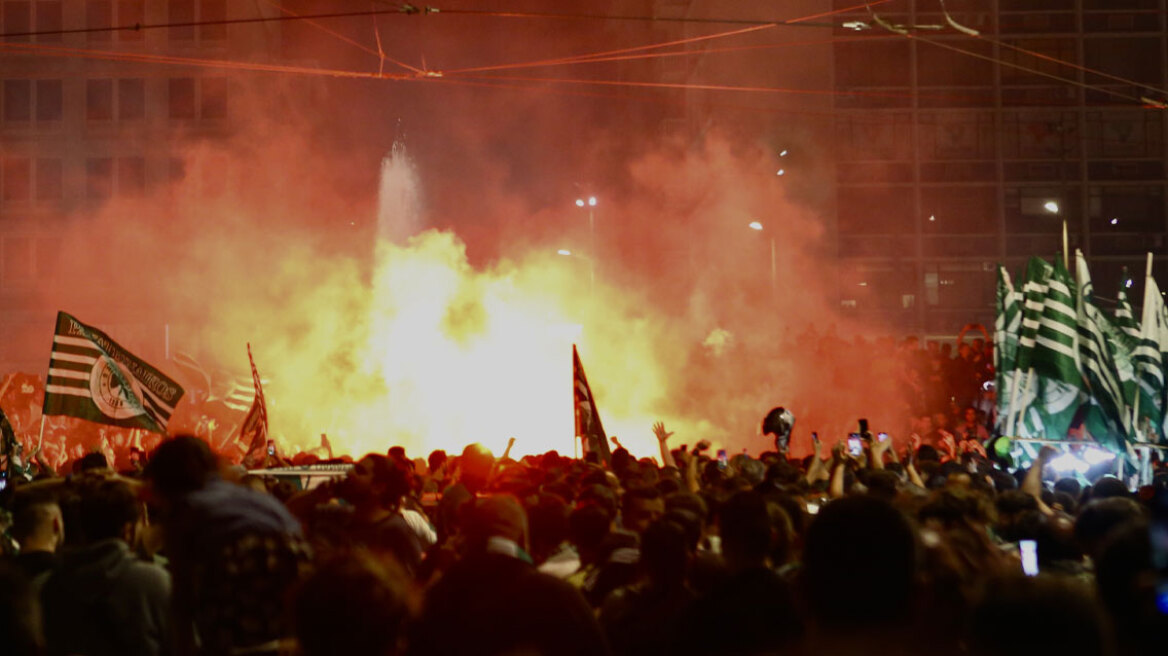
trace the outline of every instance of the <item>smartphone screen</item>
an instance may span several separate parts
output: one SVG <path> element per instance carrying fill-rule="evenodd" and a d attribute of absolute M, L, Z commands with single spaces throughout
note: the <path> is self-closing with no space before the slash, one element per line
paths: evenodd
<path fill-rule="evenodd" d="M 812 432 L 811 435 L 813 442 L 819 442 L 819 437 L 817 432 Z"/>
<path fill-rule="evenodd" d="M 884 432 L 880 432 L 877 436 L 879 441 L 882 442 L 887 441 L 889 438 L 888 434 Z"/>
<path fill-rule="evenodd" d="M 859 456 L 863 454 L 863 441 L 859 434 L 853 433 L 849 435 L 848 444 L 848 453 L 854 456 Z"/>
<path fill-rule="evenodd" d="M 1020 540 L 1019 544 L 1023 573 L 1028 576 L 1037 576 L 1039 571 L 1036 540 Z"/>
<path fill-rule="evenodd" d="M 726 449 L 720 449 L 717 453 L 717 460 L 719 469 L 726 469 L 728 462 L 728 455 Z"/>

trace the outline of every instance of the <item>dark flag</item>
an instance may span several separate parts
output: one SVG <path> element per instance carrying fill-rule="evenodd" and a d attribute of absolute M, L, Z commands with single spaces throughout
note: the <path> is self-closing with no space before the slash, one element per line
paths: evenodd
<path fill-rule="evenodd" d="M 241 426 L 238 442 L 248 444 L 245 455 L 253 454 L 259 449 L 265 447 L 268 439 L 268 422 L 265 399 L 263 393 L 261 380 L 252 355 L 249 343 L 247 347 L 254 388 L 254 400 Z"/>
<path fill-rule="evenodd" d="M 211 390 L 211 378 L 207 371 L 191 355 L 181 352 L 177 352 L 171 358 L 172 363 L 185 375 L 186 381 L 194 386 L 192 393 L 196 399 L 208 400 Z"/>
<path fill-rule="evenodd" d="M 576 438 L 583 440 L 585 452 L 596 451 L 600 456 L 602 461 L 607 465 L 610 461 L 610 451 L 607 437 L 602 426 L 595 401 L 588 382 L 575 345 L 573 347 L 574 409 Z"/>
<path fill-rule="evenodd" d="M 138 428 L 165 434 L 168 421 L 185 391 L 180 385 L 144 361 L 131 354 L 101 331 L 86 325 L 64 312 L 59 312 L 57 320 L 43 405 L 43 415 L 65 415 L 105 424 L 128 428 Z"/>

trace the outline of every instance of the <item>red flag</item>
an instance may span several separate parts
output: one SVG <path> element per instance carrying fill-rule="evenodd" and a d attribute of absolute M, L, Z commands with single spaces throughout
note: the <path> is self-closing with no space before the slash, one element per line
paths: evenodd
<path fill-rule="evenodd" d="M 250 445 L 247 449 L 247 455 L 255 453 L 257 449 L 265 448 L 268 437 L 268 421 L 261 380 L 252 355 L 249 343 L 247 347 L 255 391 L 255 398 L 241 426 L 239 441 L 244 442 L 250 436 Z"/>
<path fill-rule="evenodd" d="M 574 408 L 576 437 L 583 441 L 585 453 L 594 450 L 599 453 L 602 461 L 607 465 L 610 461 L 610 451 L 607 438 L 602 425 L 592 393 L 585 374 L 575 344 L 573 346 Z"/>

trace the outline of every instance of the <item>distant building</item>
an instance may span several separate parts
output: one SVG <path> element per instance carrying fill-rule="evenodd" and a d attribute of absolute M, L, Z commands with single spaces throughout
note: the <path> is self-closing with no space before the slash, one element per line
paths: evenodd
<path fill-rule="evenodd" d="M 859 316 L 877 318 L 912 334 L 953 335 L 970 320 L 989 325 L 993 321 L 996 263 L 1003 262 L 1017 273 L 1030 255 L 1053 258 L 1060 249 L 1062 220 L 1067 220 L 1071 250 L 1082 248 L 1090 263 L 1096 289 L 1100 296 L 1114 298 L 1123 265 L 1137 277 L 1134 300 L 1141 299 L 1145 252 L 1156 251 L 1159 280 L 1168 272 L 1165 245 L 1165 110 L 1142 107 L 1141 96 L 1162 100 L 1167 81 L 1164 0 L 985 0 L 947 3 L 956 22 L 983 33 L 982 40 L 951 30 L 915 29 L 913 39 L 884 30 L 865 9 L 840 16 L 838 23 L 854 22 L 857 29 L 834 28 L 834 80 L 835 100 L 835 146 L 838 244 L 841 267 L 840 303 Z M 872 8 L 884 22 L 902 25 L 946 25 L 938 0 L 898 0 Z M 849 0 L 833 0 L 837 9 L 855 5 Z"/>

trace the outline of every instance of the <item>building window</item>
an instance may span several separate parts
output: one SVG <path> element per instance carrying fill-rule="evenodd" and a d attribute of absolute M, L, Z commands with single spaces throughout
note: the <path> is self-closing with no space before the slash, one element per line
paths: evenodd
<path fill-rule="evenodd" d="M 54 158 L 41 158 L 36 160 L 36 200 L 46 202 L 57 201 L 62 198 L 62 160 Z"/>
<path fill-rule="evenodd" d="M 117 186 L 118 196 L 139 197 L 144 195 L 146 184 L 145 161 L 143 157 L 125 157 L 117 159 Z"/>
<path fill-rule="evenodd" d="M 171 78 L 168 83 L 169 118 L 179 120 L 194 119 L 196 115 L 195 92 L 195 78 Z"/>
<path fill-rule="evenodd" d="M 911 73 L 909 44 L 907 40 L 873 40 L 869 41 L 842 42 L 836 45 L 834 51 L 836 84 L 843 87 L 906 87 L 910 85 Z"/>
<path fill-rule="evenodd" d="M 226 0 L 199 0 L 199 21 L 205 22 L 226 21 Z M 218 25 L 204 25 L 199 27 L 199 39 L 207 41 L 222 41 L 226 39 L 226 24 Z"/>
<path fill-rule="evenodd" d="M 840 234 L 902 234 L 915 232 L 912 187 L 887 187 L 874 188 L 841 187 L 838 196 L 838 229 Z"/>
<path fill-rule="evenodd" d="M 1079 129 L 1077 115 L 1069 112 L 1017 112 L 1007 111 L 1002 113 L 1003 131 L 1002 142 L 1004 159 L 1052 159 L 1075 158 L 1079 157 Z"/>
<path fill-rule="evenodd" d="M 1161 233 L 1165 231 L 1164 189 L 1161 185 L 1147 186 L 1113 185 L 1115 186 L 1088 186 L 1088 213 L 1090 230 L 1094 233 L 1134 232 Z"/>
<path fill-rule="evenodd" d="M 1082 210 L 1080 199 L 1082 188 L 1076 185 L 1046 185 L 1024 186 L 1006 185 L 1004 189 L 1004 210 L 1007 233 L 1041 233 L 1059 235 L 1064 218 L 1073 228 Z"/>
<path fill-rule="evenodd" d="M 117 22 L 119 26 L 138 25 L 143 24 L 145 17 L 144 0 L 120 0 L 117 4 Z M 143 33 L 139 30 L 118 30 L 118 41 L 143 41 Z"/>
<path fill-rule="evenodd" d="M 31 159 L 19 157 L 9 157 L 2 160 L 2 197 L 5 202 L 26 202 L 30 200 L 32 183 L 31 176 Z"/>
<path fill-rule="evenodd" d="M 63 113 L 63 104 L 62 81 L 55 79 L 36 80 L 35 88 L 36 104 L 36 121 L 41 122 L 61 121 Z"/>
<path fill-rule="evenodd" d="M 897 113 L 890 115 L 883 115 L 881 120 L 877 122 L 866 116 L 858 116 L 855 120 L 843 119 L 836 124 L 837 148 L 839 161 L 884 160 L 911 160 L 912 118 L 908 113 Z"/>
<path fill-rule="evenodd" d="M 118 79 L 117 113 L 119 120 L 138 120 L 145 118 L 145 81 L 140 78 Z"/>
<path fill-rule="evenodd" d="M 1036 71 L 1065 78 L 1069 75 L 1066 67 L 1056 62 L 1012 49 L 1004 47 L 999 51 L 1002 63 L 1000 67 L 1002 85 L 1048 85 L 1052 82 L 1051 78 L 1031 72 Z M 1030 39 L 1008 39 L 1005 43 L 1055 59 L 1077 64 L 1078 58 L 1076 40 L 1069 38 L 1034 38 Z"/>
<path fill-rule="evenodd" d="M 86 81 L 86 118 L 91 121 L 108 121 L 114 118 L 113 104 L 114 100 L 113 93 L 113 79 L 91 79 Z"/>
<path fill-rule="evenodd" d="M 930 186 L 921 188 L 921 203 L 922 225 L 924 232 L 936 234 L 998 234 L 999 208 L 997 187 L 991 186 L 956 186 L 934 187 Z"/>
<path fill-rule="evenodd" d="M 949 112 L 937 113 L 927 112 L 920 115 L 920 153 L 922 159 L 950 160 L 955 159 L 993 159 L 995 155 L 995 145 L 997 138 L 993 114 L 988 112 Z"/>
<path fill-rule="evenodd" d="M 1088 155 L 1094 157 L 1159 157 L 1163 147 L 1163 125 L 1160 116 L 1152 112 L 1107 111 L 1109 112 L 1088 112 L 1085 117 L 1086 143 Z"/>
<path fill-rule="evenodd" d="M 172 120 L 189 120 L 199 118 L 207 120 L 221 119 L 227 117 L 227 79 L 218 77 L 208 77 L 204 78 L 173 78 L 169 80 L 169 115 Z"/>
<path fill-rule="evenodd" d="M 86 32 L 87 40 L 101 42 L 111 40 L 111 31 L 103 29 L 114 26 L 113 7 L 112 1 L 107 0 L 86 0 L 86 28 L 99 31 Z"/>
<path fill-rule="evenodd" d="M 226 0 L 168 0 L 168 16 L 171 23 L 213 22 L 226 20 Z M 198 37 L 201 41 L 214 42 L 226 40 L 226 25 L 199 25 Z M 194 25 L 168 28 L 170 40 L 185 41 L 194 40 L 196 34 Z"/>
<path fill-rule="evenodd" d="M 1159 37 L 1142 37 L 1127 36 L 1120 38 L 1084 38 L 1084 46 L 1086 66 L 1093 69 L 1105 71 L 1112 75 L 1139 82 L 1157 84 L 1161 81 L 1162 61 Z M 1116 85 L 1113 80 L 1100 78 L 1088 73 L 1085 80 L 1090 84 L 1099 84 Z"/>
<path fill-rule="evenodd" d="M 62 117 L 62 80 L 47 79 L 43 80 L 14 79 L 3 82 L 3 113 L 5 121 L 11 123 L 30 121 L 35 116 L 38 122 L 47 122 L 60 121 Z"/>
<path fill-rule="evenodd" d="M 3 101 L 4 121 L 9 122 L 26 122 L 31 120 L 32 112 L 31 108 L 32 104 L 31 85 L 30 80 L 24 79 L 4 80 L 3 89 Z"/>
<path fill-rule="evenodd" d="M 35 9 L 36 31 L 49 34 L 41 34 L 36 37 L 39 42 L 59 42 L 63 39 L 59 31 L 63 28 L 62 13 L 62 2 L 55 0 L 50 1 L 40 0 L 34 4 Z"/>
<path fill-rule="evenodd" d="M 966 41 L 945 43 L 966 52 L 958 52 L 934 45 L 928 44 L 918 45 L 918 81 L 921 87 L 946 87 L 993 86 L 994 70 L 993 62 L 973 56 L 978 55 L 992 58 L 992 45 Z"/>
<path fill-rule="evenodd" d="M 111 197 L 113 192 L 113 160 L 109 158 L 89 158 L 86 163 L 86 197 L 92 199 L 105 199 Z"/>
<path fill-rule="evenodd" d="M 31 1 L 18 1 L 4 0 L 2 7 L 3 28 L 6 33 L 20 34 L 31 31 Z M 5 41 L 30 41 L 28 36 L 5 37 Z"/>

